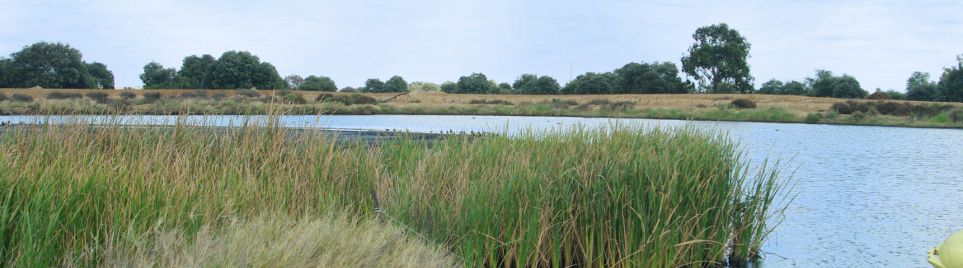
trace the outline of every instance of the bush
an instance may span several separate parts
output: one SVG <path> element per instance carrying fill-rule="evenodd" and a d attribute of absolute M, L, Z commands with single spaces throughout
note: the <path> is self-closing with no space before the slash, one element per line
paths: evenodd
<path fill-rule="evenodd" d="M 4 101 L 9 99 L 9 97 L 4 93 L 0 92 L 0 101 Z"/>
<path fill-rule="evenodd" d="M 360 94 L 351 94 L 352 104 L 378 104 L 379 102 L 378 100 L 372 97 Z"/>
<path fill-rule="evenodd" d="M 79 93 L 69 92 L 51 92 L 47 94 L 46 98 L 49 99 L 73 99 L 80 98 L 84 97 Z"/>
<path fill-rule="evenodd" d="M 138 96 L 133 92 L 126 91 L 121 93 L 120 94 L 121 98 L 125 100 L 129 100 L 134 99 Z"/>
<path fill-rule="evenodd" d="M 813 124 L 818 123 L 823 118 L 822 114 L 818 113 L 810 113 L 806 116 L 805 121 L 806 123 Z"/>
<path fill-rule="evenodd" d="M 211 99 L 212 98 L 215 100 L 221 100 L 225 98 L 226 98 L 226 94 L 224 92 L 218 91 L 211 95 Z"/>
<path fill-rule="evenodd" d="M 954 111 L 948 113 L 949 118 L 953 121 L 951 122 L 963 122 L 963 108 L 959 108 L 955 110 L 952 110 Z"/>
<path fill-rule="evenodd" d="M 749 99 L 741 98 L 734 100 L 730 103 L 733 107 L 743 109 L 749 109 L 756 108 L 757 104 L 753 101 Z"/>
<path fill-rule="evenodd" d="M 306 104 L 307 100 L 304 98 L 302 94 L 296 93 L 289 91 L 279 91 L 277 95 L 278 99 L 282 102 L 284 103 L 295 104 Z"/>
<path fill-rule="evenodd" d="M 157 92 L 148 92 L 143 94 L 144 99 L 144 103 L 152 103 L 157 101 L 158 100 L 162 97 L 161 93 Z"/>
<path fill-rule="evenodd" d="M 860 121 L 866 118 L 866 114 L 860 111 L 856 111 L 851 114 L 851 119 L 853 119 L 855 121 Z"/>
<path fill-rule="evenodd" d="M 320 93 L 315 99 L 316 102 L 322 102 L 333 98 L 334 96 L 334 94 L 328 93 Z"/>
<path fill-rule="evenodd" d="M 84 95 L 87 95 L 85 96 L 91 99 L 96 101 L 96 102 L 101 104 L 105 104 L 109 102 L 108 95 L 107 93 L 101 92 L 91 92 Z"/>
<path fill-rule="evenodd" d="M 851 114 L 855 111 L 853 111 L 853 107 L 849 105 L 850 104 L 845 102 L 841 102 L 839 103 L 835 103 L 831 106 L 831 110 L 832 110 L 839 114 Z"/>
<path fill-rule="evenodd" d="M 15 101 L 20 102 L 33 102 L 33 97 L 32 97 L 28 95 L 18 93 L 14 93 L 11 98 Z"/>
<path fill-rule="evenodd" d="M 184 92 L 179 95 L 179 97 L 183 99 L 194 98 L 198 98 L 200 99 L 209 97 L 207 91 L 201 90 L 196 90 L 192 92 Z"/>

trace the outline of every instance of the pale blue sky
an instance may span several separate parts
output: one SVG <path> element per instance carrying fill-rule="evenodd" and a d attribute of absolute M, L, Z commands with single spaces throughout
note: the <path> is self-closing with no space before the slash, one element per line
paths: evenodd
<path fill-rule="evenodd" d="M 691 42 L 691 33 L 698 27 L 724 21 L 742 33 L 752 44 L 750 63 L 757 85 L 771 78 L 802 79 L 818 68 L 854 75 L 868 91 L 876 87 L 902 89 L 911 71 L 927 71 L 938 77 L 943 67 L 956 63 L 955 57 L 963 52 L 963 1 L 834 1 L 824 0 L 784 1 L 499 1 L 218 1 L 180 0 L 131 1 L 121 0 L 63 1 L 40 0 L 28 1 L 0 0 L 0 55 L 5 56 L 37 41 L 63 41 L 83 51 L 85 60 L 103 62 L 114 72 L 118 86 L 142 86 L 138 76 L 146 63 L 153 61 L 178 68 L 185 55 L 210 54 L 217 56 L 228 50 L 247 50 L 274 64 L 280 74 L 325 75 L 334 78 L 339 87 L 358 86 L 368 77 L 385 79 L 398 73 L 410 81 L 444 82 L 472 72 L 481 72 L 498 81 L 512 82 L 521 73 L 551 74 L 564 84 L 570 79 L 570 64 L 575 75 L 589 71 L 609 71 L 631 61 L 670 61 L 678 64 Z"/>

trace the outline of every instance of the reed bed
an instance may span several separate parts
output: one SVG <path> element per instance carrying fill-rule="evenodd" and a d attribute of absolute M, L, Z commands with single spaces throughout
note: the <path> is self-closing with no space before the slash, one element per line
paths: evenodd
<path fill-rule="evenodd" d="M 455 137 L 429 143 L 403 139 L 374 144 L 337 141 L 336 137 L 291 132 L 269 121 L 236 128 L 197 127 L 178 124 L 170 128 L 94 127 L 78 122 L 65 125 L 37 125 L 7 129 L 0 137 L 0 257 L 6 265 L 22 267 L 113 265 L 249 265 L 282 257 L 293 265 L 345 265 L 349 266 L 421 264 L 427 266 L 523 266 L 702 267 L 741 263 L 755 259 L 780 213 L 776 200 L 785 193 L 777 171 L 766 167 L 749 168 L 740 160 L 739 148 L 723 136 L 691 129 L 647 129 L 615 125 L 601 129 L 562 129 L 549 133 Z M 298 237 L 334 239 L 379 238 L 363 240 L 321 243 L 291 241 Z M 249 262 L 217 262 L 219 256 L 247 256 L 264 251 Z M 308 255 L 284 254 L 271 248 L 301 248 Z M 351 236 L 323 234 L 334 226 Z M 300 235 L 278 234 L 286 229 L 297 229 Z M 325 255 L 324 263 L 305 256 Z M 405 238 L 398 238 L 399 228 L 407 228 Z M 200 250 L 211 255 L 189 255 Z"/>

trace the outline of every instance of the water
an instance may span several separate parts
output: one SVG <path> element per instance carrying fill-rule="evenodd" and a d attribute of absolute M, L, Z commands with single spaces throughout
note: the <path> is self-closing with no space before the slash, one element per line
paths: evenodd
<path fill-rule="evenodd" d="M 284 116 L 281 121 L 285 126 L 383 130 L 405 130 L 421 132 L 472 132 L 491 131 L 513 134 L 530 128 L 535 131 L 580 125 L 587 127 L 607 126 L 618 120 L 619 124 L 670 127 L 687 125 L 727 133 L 742 146 L 751 162 L 756 164 L 765 159 L 779 158 L 784 160 L 787 174 L 793 173 L 795 201 L 787 208 L 786 218 L 764 249 L 766 253 L 762 267 L 929 267 L 925 260 L 927 250 L 938 244 L 953 231 L 963 228 L 963 130 L 732 122 L 690 122 L 667 120 L 537 117 L 372 115 L 367 116 Z M 182 117 L 188 124 L 238 125 L 245 121 L 234 116 Z M 121 117 L 119 123 L 138 124 L 171 124 L 176 117 L 162 116 Z M 0 121 L 27 122 L 37 120 L 31 117 L 0 117 Z M 118 123 L 117 119 L 91 118 L 105 122 Z M 51 121 L 64 121 L 63 117 L 50 117 Z M 255 116 L 254 121 L 264 120 Z"/>

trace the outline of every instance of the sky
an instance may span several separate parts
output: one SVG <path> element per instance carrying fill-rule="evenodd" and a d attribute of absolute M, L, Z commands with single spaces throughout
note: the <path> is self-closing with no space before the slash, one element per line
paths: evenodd
<path fill-rule="evenodd" d="M 473 1 L 377 1 L 355 0 L 336 1 L 122 0 L 59 1 L 49 0 L 0 0 L 0 56 L 6 56 L 38 41 L 64 42 L 82 51 L 84 60 L 102 62 L 112 70 L 118 87 L 141 87 L 139 76 L 144 65 L 152 61 L 177 69 L 186 55 L 212 54 L 216 57 L 228 50 L 248 51 L 275 65 L 281 75 L 322 75 L 332 77 L 340 87 L 362 85 L 366 78 L 386 79 L 397 74 L 409 81 L 445 82 L 478 71 L 499 82 L 512 82 L 523 72 L 554 76 L 563 84 L 583 72 L 608 72 L 629 62 L 669 61 L 678 65 L 693 41 L 692 34 L 700 26 L 726 22 L 752 43 L 749 62 L 757 85 L 771 79 L 802 80 L 819 68 L 856 77 L 867 91 L 875 88 L 904 90 L 906 80 L 913 71 L 929 72 L 937 79 L 945 66 L 956 65 L 956 56 L 963 53 L 963 0 L 836 1 L 828 0 L 684 1 L 518 1 L 501 0 Z"/>

